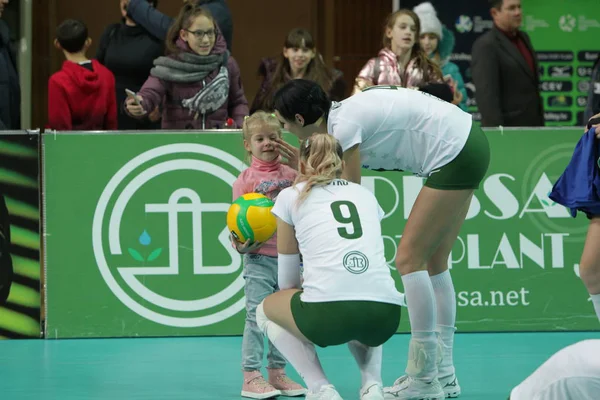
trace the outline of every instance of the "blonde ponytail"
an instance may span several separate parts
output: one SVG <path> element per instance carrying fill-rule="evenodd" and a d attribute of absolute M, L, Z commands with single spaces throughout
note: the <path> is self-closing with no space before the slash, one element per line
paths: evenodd
<path fill-rule="evenodd" d="M 300 171 L 295 183 L 306 182 L 297 200 L 298 205 L 306 199 L 314 187 L 323 186 L 327 185 L 335 179 L 340 177 L 342 173 L 342 164 L 343 152 L 340 144 L 334 137 L 326 133 L 315 134 L 303 141 L 300 147 Z"/>

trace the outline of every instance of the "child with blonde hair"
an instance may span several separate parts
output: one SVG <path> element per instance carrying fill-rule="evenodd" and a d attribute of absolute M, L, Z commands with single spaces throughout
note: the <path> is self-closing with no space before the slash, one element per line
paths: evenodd
<path fill-rule="evenodd" d="M 301 385 L 291 380 L 285 373 L 286 361 L 279 351 L 269 341 L 268 364 L 268 380 L 265 380 L 260 370 L 264 353 L 264 337 L 256 322 L 256 308 L 264 298 L 278 290 L 278 261 L 275 235 L 265 243 L 240 243 L 232 237 L 232 242 L 238 251 L 243 254 L 246 307 L 246 318 L 242 346 L 242 364 L 244 379 L 241 395 L 248 398 L 263 399 L 280 395 L 289 396 L 303 396 L 307 391 Z M 281 190 L 292 185 L 297 175 L 295 170 L 282 162 L 276 140 L 282 137 L 281 125 L 274 115 L 259 111 L 246 118 L 243 124 L 244 147 L 251 156 L 251 166 L 242 172 L 233 185 L 233 200 L 246 193 L 261 193 L 274 200 Z"/>

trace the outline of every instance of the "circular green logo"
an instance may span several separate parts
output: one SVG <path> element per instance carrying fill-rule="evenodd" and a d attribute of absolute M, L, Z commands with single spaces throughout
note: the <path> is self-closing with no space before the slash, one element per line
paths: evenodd
<path fill-rule="evenodd" d="M 363 273 L 367 270 L 369 265 L 369 261 L 367 257 L 363 253 L 356 251 L 351 251 L 344 256 L 343 260 L 343 264 L 346 269 L 350 272 L 354 274 L 359 274 Z"/>

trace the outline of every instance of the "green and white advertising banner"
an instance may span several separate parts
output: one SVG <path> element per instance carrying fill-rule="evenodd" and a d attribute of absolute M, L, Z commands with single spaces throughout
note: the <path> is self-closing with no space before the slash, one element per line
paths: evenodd
<path fill-rule="evenodd" d="M 43 140 L 46 282 L 46 338 L 203 335 L 241 335 L 245 316 L 244 285 L 241 256 L 229 244 L 225 215 L 232 201 L 232 183 L 247 165 L 240 132 L 177 133 L 171 132 L 44 134 Z M 566 209 L 549 201 L 547 194 L 571 157 L 571 153 L 582 133 L 581 129 L 557 129 L 487 131 L 493 155 L 488 175 L 473 199 L 468 217 L 449 260 L 457 292 L 458 314 L 457 328 L 460 332 L 579 330 L 598 329 L 598 323 L 577 271 L 588 223 L 586 217 L 571 218 Z M 401 281 L 393 266 L 397 243 L 423 180 L 404 173 L 366 171 L 362 184 L 373 190 L 386 214 L 382 224 L 387 258 L 399 290 L 403 291 Z M 398 331 L 409 331 L 406 313 Z"/>
<path fill-rule="evenodd" d="M 599 37 L 600 33 L 600 0 L 521 0 L 523 16 L 521 29 L 529 34 L 540 65 L 540 90 L 544 105 L 546 126 L 582 126 L 588 91 L 590 86 L 591 68 L 600 51 Z M 493 23 L 488 2 L 483 0 L 431 0 L 441 22 L 454 34 L 455 46 L 449 60 L 458 65 L 468 93 L 468 110 L 477 121 L 481 119 L 475 99 L 476 88 L 472 80 L 471 67 L 471 52 L 475 40 L 492 28 Z M 400 8 L 412 8 L 423 2 L 423 0 L 400 0 Z"/>
<path fill-rule="evenodd" d="M 600 52 L 600 45 L 598 41 L 600 34 L 600 0 L 579 0 L 575 1 L 557 0 L 523 0 L 523 28 L 530 36 L 540 64 L 540 90 L 544 101 L 546 126 L 569 125 L 585 125 L 583 117 L 590 86 L 592 67 Z"/>

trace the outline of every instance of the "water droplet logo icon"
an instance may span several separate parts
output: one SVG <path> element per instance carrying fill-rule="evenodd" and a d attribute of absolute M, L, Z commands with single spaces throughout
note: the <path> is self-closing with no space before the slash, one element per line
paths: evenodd
<path fill-rule="evenodd" d="M 139 240 L 140 244 L 141 244 L 144 246 L 148 246 L 151 242 L 151 237 L 145 229 L 141 235 L 140 234 Z"/>
<path fill-rule="evenodd" d="M 127 248 L 129 253 L 136 261 L 141 262 L 150 262 L 156 260 L 160 256 L 162 252 L 162 248 L 158 248 L 153 250 L 146 258 L 142 253 L 137 250 L 133 248 Z M 152 243 L 152 238 L 146 230 L 144 230 L 138 239 L 139 243 L 144 246 L 148 246 Z"/>

